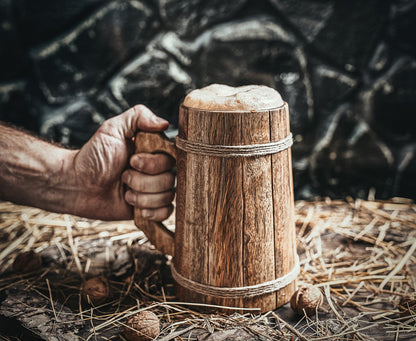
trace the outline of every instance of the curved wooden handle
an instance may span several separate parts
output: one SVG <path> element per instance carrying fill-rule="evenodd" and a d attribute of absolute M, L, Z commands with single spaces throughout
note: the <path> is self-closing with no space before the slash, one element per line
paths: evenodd
<path fill-rule="evenodd" d="M 161 252 L 167 254 L 174 255 L 174 233 L 167 229 L 161 222 L 149 221 L 142 217 L 140 208 L 134 208 L 134 219 L 136 226 L 144 232 L 150 242 Z M 169 154 L 176 159 L 176 147 L 174 143 L 169 141 L 164 133 L 137 132 L 135 140 L 135 153 L 150 153 L 161 152 Z"/>

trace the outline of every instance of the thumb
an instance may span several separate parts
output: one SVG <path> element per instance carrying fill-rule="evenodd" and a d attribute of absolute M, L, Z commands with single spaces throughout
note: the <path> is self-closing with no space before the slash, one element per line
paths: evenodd
<path fill-rule="evenodd" d="M 150 132 L 155 132 L 162 131 L 167 129 L 169 125 L 168 121 L 155 115 L 150 109 L 143 105 L 137 105 L 127 110 L 127 111 L 122 114 L 112 119 L 114 122 L 118 121 L 118 127 L 121 128 L 120 134 L 121 133 L 128 138 L 132 138 L 138 130 Z"/>
<path fill-rule="evenodd" d="M 136 129 L 152 132 L 157 131 L 162 131 L 168 128 L 169 122 L 162 118 L 155 115 L 150 109 L 143 105 L 137 105 L 132 108 L 137 118 L 137 124 Z"/>

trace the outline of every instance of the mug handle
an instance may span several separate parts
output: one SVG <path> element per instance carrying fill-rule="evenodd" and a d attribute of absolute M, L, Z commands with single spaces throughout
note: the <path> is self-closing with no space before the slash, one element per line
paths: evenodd
<path fill-rule="evenodd" d="M 141 209 L 137 208 L 134 208 L 134 221 L 136 226 L 142 230 L 150 242 L 160 251 L 165 254 L 174 255 L 174 233 L 166 228 L 161 222 L 150 221 L 142 217 Z M 168 139 L 164 133 L 153 133 L 140 131 L 136 134 L 135 143 L 135 153 L 152 153 L 161 152 L 169 154 L 176 159 L 177 155 L 177 150 L 175 144 Z"/>

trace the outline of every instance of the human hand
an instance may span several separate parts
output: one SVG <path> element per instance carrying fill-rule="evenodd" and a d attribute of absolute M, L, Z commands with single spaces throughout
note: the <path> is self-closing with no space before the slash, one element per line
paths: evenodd
<path fill-rule="evenodd" d="M 142 209 L 142 216 L 150 220 L 161 221 L 167 218 L 173 210 L 172 201 L 174 197 L 174 176 L 171 171 L 175 163 L 173 158 L 165 154 L 134 154 L 134 137 L 137 130 L 153 132 L 165 130 L 170 125 L 167 121 L 156 116 L 146 107 L 142 105 L 137 105 L 120 115 L 105 121 L 89 141 L 74 155 L 73 162 L 76 186 L 82 190 L 77 194 L 75 201 L 75 214 L 86 217 L 107 220 L 133 219 L 133 206 Z"/>

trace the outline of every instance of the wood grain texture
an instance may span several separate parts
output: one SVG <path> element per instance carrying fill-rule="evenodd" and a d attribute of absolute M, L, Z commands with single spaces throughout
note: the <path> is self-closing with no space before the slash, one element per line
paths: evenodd
<path fill-rule="evenodd" d="M 259 284 L 273 280 L 288 273 L 295 264 L 295 233 L 293 217 L 293 190 L 291 168 L 290 149 L 273 155 L 229 158 L 209 156 L 178 151 L 177 216 L 175 242 L 176 251 L 174 262 L 176 270 L 184 277 L 203 284 L 224 287 L 238 287 Z M 287 105 L 281 109 L 261 112 L 206 112 L 181 106 L 179 121 L 179 137 L 190 141 L 209 144 L 236 145 L 263 143 L 280 140 L 290 134 Z M 272 310 L 288 302 L 295 287 L 293 283 L 278 292 L 250 298 L 220 298 L 196 293 L 177 285 L 177 295 L 180 300 L 238 307 L 259 307 L 264 311 Z"/>
<path fill-rule="evenodd" d="M 197 155 L 181 151 L 178 160 L 178 174 L 181 178 L 177 185 L 178 198 L 185 197 L 180 200 L 182 202 L 184 211 L 179 214 L 176 219 L 176 231 L 181 235 L 176 238 L 176 244 L 181 251 L 182 258 L 175 257 L 174 262 L 175 268 L 182 276 L 200 283 L 207 283 L 208 269 L 208 216 L 207 197 L 204 193 L 204 185 L 206 181 L 206 160 Z M 180 116 L 180 123 L 184 123 L 186 115 L 186 125 L 180 127 L 179 137 L 187 139 L 194 140 L 205 133 L 204 129 L 200 129 L 200 116 L 206 117 L 198 112 L 181 107 Z M 186 301 L 196 302 L 200 301 L 200 295 L 187 289 L 177 285 L 177 295 L 181 300 Z M 186 173 L 186 179 L 182 176 Z M 179 244 L 182 240 L 183 244 Z"/>
<path fill-rule="evenodd" d="M 208 284 L 223 287 L 238 287 L 243 286 L 242 269 L 242 261 L 243 217 L 241 213 L 243 209 L 243 196 L 241 182 L 242 175 L 241 160 L 237 158 L 205 157 L 208 162 L 207 174 L 206 193 L 209 199 L 208 205 L 209 217 L 209 270 Z M 230 145 L 241 145 L 241 118 L 239 113 L 225 113 L 217 112 L 205 114 L 211 128 L 209 133 L 206 137 L 206 141 L 201 141 L 209 144 Z M 241 299 L 219 298 L 212 297 L 209 301 L 214 304 L 228 306 L 241 306 Z"/>
<path fill-rule="evenodd" d="M 138 208 L 134 208 L 134 217 L 135 223 L 145 234 L 151 243 L 160 251 L 170 255 L 174 255 L 174 238 L 173 233 L 166 228 L 162 223 L 148 220 L 142 217 L 141 210 Z M 174 143 L 170 142 L 166 136 L 162 133 L 137 132 L 135 142 L 135 152 L 137 153 L 146 152 L 144 153 L 162 152 L 166 153 L 176 158 L 177 151 Z"/>
<path fill-rule="evenodd" d="M 192 245 L 191 236 L 187 233 L 186 214 L 186 207 L 189 200 L 186 195 L 188 188 L 186 180 L 188 177 L 188 171 L 187 164 L 188 160 L 187 153 L 181 150 L 178 150 L 177 157 L 177 182 L 176 209 L 175 240 L 175 246 L 178 245 L 173 262 L 176 270 L 181 274 L 188 275 L 189 266 L 188 265 L 192 258 L 191 249 Z M 179 118 L 178 131 L 178 137 L 188 140 L 188 111 L 186 107 L 181 107 Z M 192 302 L 197 302 L 199 295 L 176 284 L 176 295 L 180 300 Z M 179 190 L 181 194 L 178 195 Z"/>
<path fill-rule="evenodd" d="M 275 279 L 275 265 L 273 213 L 273 198 L 271 156 L 268 155 L 259 157 L 250 157 L 242 159 L 243 171 L 242 184 L 244 195 L 244 251 L 243 255 L 244 267 L 244 286 L 260 284 Z M 270 142 L 270 127 L 269 112 L 257 112 L 250 115 L 246 113 L 242 130 L 242 144 L 257 144 Z M 245 305 L 252 307 L 261 307 L 262 311 L 266 311 L 275 309 L 276 299 L 276 294 L 272 293 L 245 299 Z"/>
<path fill-rule="evenodd" d="M 274 212 L 275 256 L 276 276 L 279 277 L 284 275 L 290 271 L 295 265 L 296 249 L 296 239 L 294 221 L 294 206 L 291 154 L 290 148 L 279 153 L 272 155 L 273 192 Z M 290 134 L 289 111 L 287 104 L 280 110 L 270 111 L 271 125 L 271 137 L 272 141 L 277 141 L 282 139 Z M 280 306 L 288 302 L 296 287 L 296 280 L 288 285 L 277 293 L 277 298 L 276 305 Z"/>

